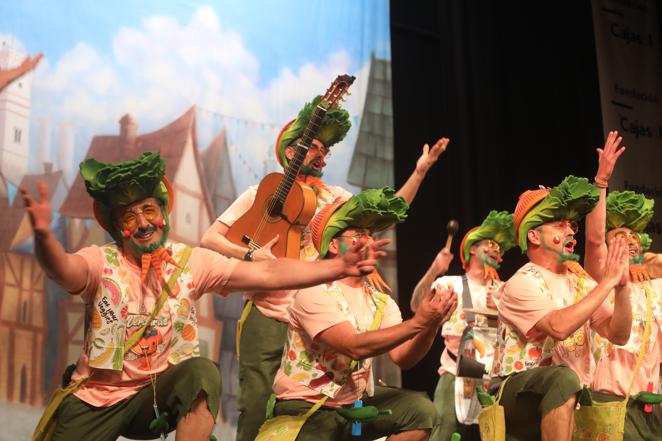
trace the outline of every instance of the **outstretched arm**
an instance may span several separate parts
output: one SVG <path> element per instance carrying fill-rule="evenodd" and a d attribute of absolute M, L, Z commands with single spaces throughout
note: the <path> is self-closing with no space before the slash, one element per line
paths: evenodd
<path fill-rule="evenodd" d="M 84 288 L 88 278 L 88 266 L 83 258 L 75 254 L 66 253 L 63 247 L 50 230 L 52 215 L 47 188 L 43 182 L 38 181 L 39 199 L 35 201 L 24 187 L 20 189 L 22 196 L 34 233 L 35 255 L 46 274 L 57 283 L 70 292 L 78 292 Z"/>
<path fill-rule="evenodd" d="M 607 185 L 617 161 L 620 156 L 625 150 L 626 146 L 618 147 L 623 138 L 619 136 L 617 131 L 610 131 L 603 148 L 596 149 L 598 153 L 598 168 L 596 176 L 596 184 L 600 191 L 600 196 L 597 206 L 586 216 L 586 242 L 584 260 L 584 266 L 588 273 L 597 281 L 601 280 L 606 261 L 607 249 L 605 238 L 606 228 L 606 207 Z"/>
<path fill-rule="evenodd" d="M 424 144 L 422 153 L 417 161 L 415 170 L 402 187 L 398 190 L 397 195 L 401 196 L 406 200 L 408 204 L 412 203 L 420 186 L 429 170 L 439 157 L 446 149 L 450 141 L 448 138 L 441 138 L 430 148 L 428 144 Z"/>
<path fill-rule="evenodd" d="M 311 262 L 295 259 L 283 258 L 254 262 L 238 262 L 226 285 L 220 288 L 225 291 L 251 291 L 297 289 L 313 286 L 347 277 L 357 277 L 370 274 L 375 270 L 377 258 L 387 255 L 380 249 L 391 241 L 384 239 L 368 243 L 366 240 L 359 241 L 346 253 L 335 258 Z"/>
<path fill-rule="evenodd" d="M 432 263 L 424 275 L 419 281 L 414 289 L 410 303 L 410 307 L 413 312 L 416 312 L 422 298 L 430 292 L 433 283 L 439 275 L 442 275 L 446 273 L 450 264 L 454 257 L 447 248 L 443 248 L 437 255 Z"/>

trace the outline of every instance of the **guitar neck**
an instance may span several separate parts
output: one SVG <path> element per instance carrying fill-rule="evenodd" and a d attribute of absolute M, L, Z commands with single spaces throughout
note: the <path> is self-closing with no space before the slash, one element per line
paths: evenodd
<path fill-rule="evenodd" d="M 309 148 L 318 132 L 322 120 L 328 109 L 318 104 L 300 140 L 296 147 L 294 157 L 290 161 L 285 171 L 284 176 L 278 187 L 276 194 L 277 200 L 282 207 L 300 170 Z"/>

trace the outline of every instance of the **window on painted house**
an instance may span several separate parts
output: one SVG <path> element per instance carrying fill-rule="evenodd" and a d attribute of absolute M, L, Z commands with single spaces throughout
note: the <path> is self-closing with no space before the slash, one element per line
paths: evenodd
<path fill-rule="evenodd" d="M 185 220 L 187 224 L 191 224 L 192 222 L 192 218 L 190 213 L 186 213 Z"/>
<path fill-rule="evenodd" d="M 21 143 L 22 131 L 21 129 L 17 128 L 15 128 L 14 133 L 14 141 L 16 144 L 20 144 Z"/>

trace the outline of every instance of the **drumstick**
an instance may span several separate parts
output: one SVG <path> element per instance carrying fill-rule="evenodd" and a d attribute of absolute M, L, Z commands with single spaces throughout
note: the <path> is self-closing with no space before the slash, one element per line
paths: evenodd
<path fill-rule="evenodd" d="M 450 250 L 452 242 L 453 236 L 458 232 L 459 228 L 459 223 L 456 219 L 451 219 L 448 223 L 446 228 L 447 228 L 448 237 L 447 240 L 445 247 L 448 250 Z"/>

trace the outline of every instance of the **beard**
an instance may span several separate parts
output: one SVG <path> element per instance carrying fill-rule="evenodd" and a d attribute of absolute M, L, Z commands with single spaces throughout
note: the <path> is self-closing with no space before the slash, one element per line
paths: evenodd
<path fill-rule="evenodd" d="M 170 229 L 170 225 L 169 223 L 164 226 L 161 237 L 159 241 L 154 243 L 147 246 L 143 246 L 136 243 L 133 239 L 136 235 L 140 236 L 148 234 L 152 232 L 156 231 L 157 228 L 153 225 L 150 224 L 147 228 L 139 229 L 133 234 L 131 238 L 127 240 L 128 244 L 132 249 L 135 252 L 139 255 L 147 254 L 151 253 L 155 251 L 162 246 L 167 240 L 169 233 Z"/>
<path fill-rule="evenodd" d="M 305 176 L 310 176 L 320 178 L 323 176 L 323 170 L 319 169 L 316 169 L 312 167 L 307 165 L 303 165 L 299 170 L 299 174 Z"/>
<path fill-rule="evenodd" d="M 483 265 L 486 265 L 493 268 L 497 270 L 500 269 L 500 264 L 489 256 L 490 255 L 486 254 L 482 256 L 482 261 Z"/>

